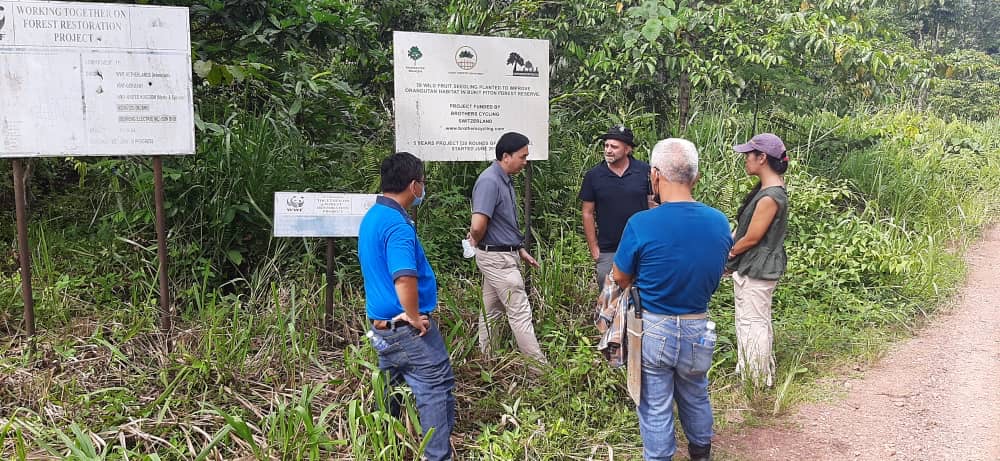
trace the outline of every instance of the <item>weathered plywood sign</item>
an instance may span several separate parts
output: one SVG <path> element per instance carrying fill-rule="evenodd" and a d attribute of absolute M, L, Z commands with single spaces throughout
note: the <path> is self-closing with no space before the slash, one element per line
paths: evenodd
<path fill-rule="evenodd" d="M 188 8 L 69 2 L 0 1 L 0 157 L 193 154 L 195 149 Z"/>

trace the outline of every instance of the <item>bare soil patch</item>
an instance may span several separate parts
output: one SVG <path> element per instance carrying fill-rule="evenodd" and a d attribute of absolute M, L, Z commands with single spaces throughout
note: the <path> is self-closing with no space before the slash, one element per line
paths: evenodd
<path fill-rule="evenodd" d="M 968 273 L 966 282 L 950 308 L 944 310 L 928 323 L 917 336 L 896 346 L 877 364 L 856 376 L 843 377 L 834 384 L 844 391 L 844 396 L 832 402 L 803 404 L 771 426 L 745 429 L 737 433 L 721 434 L 713 444 L 720 448 L 720 458 L 744 460 L 909 460 L 952 459 L 994 461 L 1000 460 L 1000 227 L 994 227 L 967 253 Z"/>

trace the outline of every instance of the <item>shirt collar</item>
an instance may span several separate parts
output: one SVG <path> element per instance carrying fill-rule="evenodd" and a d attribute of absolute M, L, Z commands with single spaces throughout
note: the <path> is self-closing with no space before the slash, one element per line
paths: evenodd
<path fill-rule="evenodd" d="M 499 177 L 504 180 L 505 183 L 510 184 L 511 180 L 510 175 L 504 171 L 502 167 L 500 166 L 499 161 L 494 161 L 490 168 L 495 169 L 495 174 Z"/>
<path fill-rule="evenodd" d="M 623 173 L 621 177 L 627 176 L 627 175 L 635 173 L 641 173 L 639 170 L 637 161 L 630 153 L 628 156 L 629 161 L 629 165 Z M 610 168 L 607 162 L 602 162 L 607 174 L 618 177 Z"/>
<path fill-rule="evenodd" d="M 407 212 L 399 203 L 394 200 L 383 195 L 376 196 L 376 203 L 396 210 L 403 215 L 403 216 L 409 224 L 413 225 L 415 224 L 413 220 Z"/>

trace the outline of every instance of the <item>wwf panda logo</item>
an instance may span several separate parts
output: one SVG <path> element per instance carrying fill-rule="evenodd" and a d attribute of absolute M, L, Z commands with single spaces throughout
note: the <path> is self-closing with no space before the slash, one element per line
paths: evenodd
<path fill-rule="evenodd" d="M 303 207 L 305 201 L 304 197 L 298 196 L 293 195 L 286 200 L 286 204 L 290 207 L 298 209 Z"/>

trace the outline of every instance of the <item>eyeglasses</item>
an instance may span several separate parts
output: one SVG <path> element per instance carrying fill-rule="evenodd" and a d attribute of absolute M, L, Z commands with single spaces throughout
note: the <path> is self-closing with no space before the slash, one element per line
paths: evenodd
<path fill-rule="evenodd" d="M 421 178 L 423 179 L 414 179 L 414 181 L 419 183 L 424 184 L 426 183 L 426 178 Z"/>

